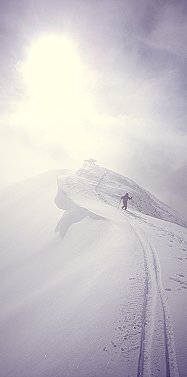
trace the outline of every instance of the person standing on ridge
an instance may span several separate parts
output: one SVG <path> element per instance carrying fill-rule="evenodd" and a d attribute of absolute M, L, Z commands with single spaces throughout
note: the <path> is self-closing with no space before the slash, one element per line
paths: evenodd
<path fill-rule="evenodd" d="M 127 204 L 128 200 L 131 200 L 132 198 L 132 196 L 131 198 L 127 192 L 125 195 L 121 197 L 121 200 L 123 200 L 123 204 L 122 208 L 123 210 L 125 207 L 125 211 L 127 208 Z"/>

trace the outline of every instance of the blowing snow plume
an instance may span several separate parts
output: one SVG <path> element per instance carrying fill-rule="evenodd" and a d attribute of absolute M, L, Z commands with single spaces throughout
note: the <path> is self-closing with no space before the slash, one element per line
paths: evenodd
<path fill-rule="evenodd" d="M 186 376 L 187 331 L 186 326 L 187 312 L 187 230 L 184 223 L 176 213 L 129 179 L 99 166 L 88 166 L 73 174 L 63 171 L 47 173 L 13 187 L 0 198 L 0 212 L 3 220 L 0 231 L 0 247 L 1 283 L 0 287 L 1 307 L 0 317 L 1 335 L 1 377 L 7 377 L 119 377 L 123 376 L 144 377 Z M 121 209 L 120 199 L 127 191 L 133 198 L 128 204 L 127 212 Z M 56 178 L 58 183 L 56 197 Z"/>

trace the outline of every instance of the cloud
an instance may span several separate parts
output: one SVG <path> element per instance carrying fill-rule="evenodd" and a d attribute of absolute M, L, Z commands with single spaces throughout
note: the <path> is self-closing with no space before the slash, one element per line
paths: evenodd
<path fill-rule="evenodd" d="M 81 163 L 81 159 L 94 157 L 102 164 L 112 168 L 132 178 L 166 201 L 180 209 L 186 197 L 186 119 L 186 90 L 187 86 L 186 63 L 187 55 L 185 51 L 187 32 L 186 18 L 187 14 L 186 1 L 148 1 L 142 0 L 64 1 L 30 1 L 26 3 L 20 0 L 16 2 L 1 1 L 1 31 L 2 51 L 1 60 L 2 70 L 0 100 L 0 106 L 11 118 L 11 122 L 3 118 L 0 126 L 6 136 L 2 139 L 0 147 L 10 172 L 14 170 L 21 178 L 21 172 L 26 171 L 24 156 L 28 157 L 29 167 L 32 171 L 39 169 L 56 168 L 56 164 L 67 163 Z M 92 77 L 87 95 L 93 104 L 94 112 L 80 121 L 69 126 L 65 123 L 49 122 L 47 127 L 44 121 L 27 119 L 27 114 L 22 124 L 15 120 L 12 109 L 24 98 L 24 89 L 16 68 L 17 62 L 23 59 L 25 49 L 34 39 L 51 31 L 58 33 L 67 32 L 76 42 L 82 59 Z M 8 143 L 8 151 L 5 152 L 4 142 Z M 13 160 L 13 165 L 16 169 L 10 167 Z"/>

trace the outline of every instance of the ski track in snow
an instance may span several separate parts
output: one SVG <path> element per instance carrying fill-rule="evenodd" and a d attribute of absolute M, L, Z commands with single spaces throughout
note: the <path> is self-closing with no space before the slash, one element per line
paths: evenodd
<path fill-rule="evenodd" d="M 151 371 L 152 359 L 152 345 L 154 333 L 154 328 L 156 320 L 155 316 L 156 296 L 160 302 L 162 310 L 162 322 L 164 330 L 163 338 L 165 365 L 165 377 L 179 377 L 179 375 L 175 353 L 174 339 L 173 335 L 172 324 L 166 297 L 162 287 L 160 263 L 155 249 L 146 236 L 143 231 L 138 228 L 137 224 L 135 225 L 132 220 L 127 219 L 131 225 L 142 246 L 144 257 L 145 278 L 144 309 L 142 315 L 142 329 L 140 349 L 138 368 L 137 377 L 148 377 L 156 375 Z"/>
<path fill-rule="evenodd" d="M 161 273 L 161 268 L 158 256 L 155 248 L 149 240 L 144 232 L 137 223 L 128 217 L 125 216 L 125 218 L 131 226 L 142 247 L 144 259 L 145 279 L 144 297 L 143 301 L 142 324 L 140 347 L 137 372 L 137 377 L 157 377 L 161 376 L 170 377 L 179 377 L 177 362 L 175 351 L 174 336 L 172 326 L 172 322 L 166 296 L 162 286 Z M 159 323 L 161 323 L 163 328 L 162 338 L 161 342 L 163 349 L 156 351 L 161 353 L 159 356 L 163 358 L 163 366 L 155 358 L 153 345 L 155 334 L 157 327 L 160 327 Z M 101 186 L 104 179 L 107 175 L 107 169 L 99 180 L 95 187 L 95 191 L 99 199 L 107 203 L 109 203 L 99 189 Z M 157 318 L 156 307 L 160 305 L 159 318 Z M 154 367 L 152 369 L 152 363 Z"/>

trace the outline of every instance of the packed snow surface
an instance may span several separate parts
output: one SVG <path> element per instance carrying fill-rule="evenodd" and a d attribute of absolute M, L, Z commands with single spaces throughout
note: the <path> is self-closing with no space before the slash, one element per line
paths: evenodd
<path fill-rule="evenodd" d="M 1 227 L 0 232 L 0 263 L 1 273 L 0 296 L 1 301 L 0 322 L 0 339 L 0 377 L 180 377 L 187 377 L 187 230 L 180 216 L 158 200 L 151 194 L 127 178 L 98 166 L 82 169 L 71 175 L 66 171 L 47 173 L 10 188 L 0 196 Z M 127 192 L 134 198 L 128 204 L 128 211 L 121 210 L 120 197 Z"/>

